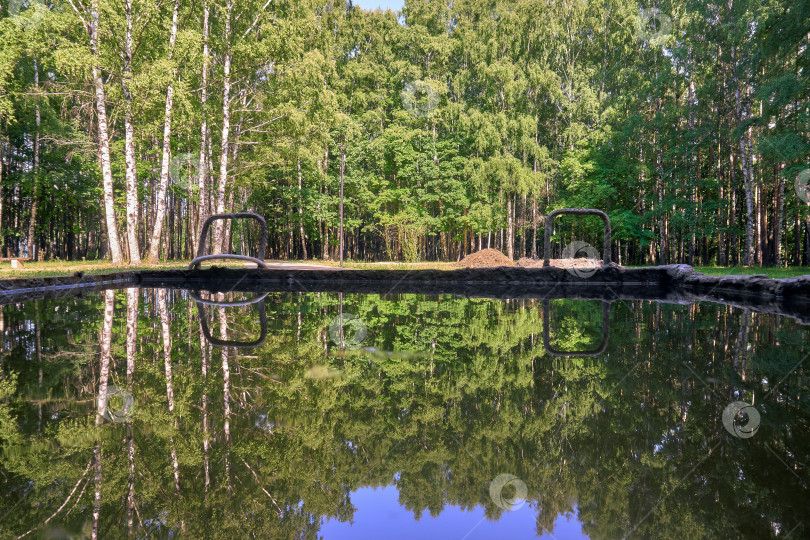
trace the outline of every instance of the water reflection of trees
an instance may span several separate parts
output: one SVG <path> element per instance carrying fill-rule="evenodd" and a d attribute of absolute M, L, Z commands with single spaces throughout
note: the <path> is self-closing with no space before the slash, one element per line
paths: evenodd
<path fill-rule="evenodd" d="M 192 536 L 232 537 L 249 530 L 267 537 L 315 537 L 324 518 L 350 519 L 354 511 L 349 493 L 362 486 L 398 485 L 401 504 L 415 515 L 438 515 L 446 505 L 483 506 L 492 520 L 503 513 L 488 497 L 489 482 L 503 471 L 526 482 L 539 533 L 551 530 L 558 515 L 577 511 L 586 533 L 596 538 L 670 536 L 804 536 L 808 482 L 808 379 L 801 361 L 808 344 L 808 332 L 790 320 L 705 304 L 689 306 L 625 302 L 613 304 L 608 352 L 595 360 L 550 358 L 542 347 L 542 303 L 531 301 L 468 300 L 450 297 L 347 296 L 342 309 L 359 317 L 370 329 L 362 350 L 339 350 L 325 330 L 338 311 L 336 294 L 269 295 L 267 305 L 270 328 L 266 342 L 256 349 L 214 348 L 201 337 L 198 312 L 186 293 L 148 290 L 4 307 L 0 412 L 0 482 L 6 496 L 0 504 L 0 537 L 14 537 L 35 528 L 117 537 L 128 533 L 165 535 L 170 529 Z M 585 349 L 600 339 L 601 302 L 552 302 L 552 340 L 559 349 Z M 207 308 L 208 325 L 224 340 L 256 335 L 256 310 L 245 308 Z M 734 438 L 721 423 L 723 409 L 735 399 L 757 405 L 762 423 L 755 437 Z M 133 391 L 133 415 L 119 422 L 104 421 L 104 407 L 118 407 L 103 389 L 105 384 Z"/>

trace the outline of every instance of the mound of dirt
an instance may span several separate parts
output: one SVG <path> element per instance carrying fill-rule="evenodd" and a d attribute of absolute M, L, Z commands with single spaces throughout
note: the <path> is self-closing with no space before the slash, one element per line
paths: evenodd
<path fill-rule="evenodd" d="M 563 268 L 596 268 L 602 266 L 602 261 L 586 258 L 577 258 L 575 259 L 570 258 L 566 259 L 550 259 L 550 267 Z M 541 259 L 536 260 L 524 257 L 517 261 L 517 266 L 527 268 L 541 268 L 543 265 L 543 260 Z"/>
<path fill-rule="evenodd" d="M 455 265 L 460 268 L 478 268 L 499 267 L 504 266 L 511 267 L 516 264 L 500 251 L 493 249 L 487 248 L 467 256 Z"/>

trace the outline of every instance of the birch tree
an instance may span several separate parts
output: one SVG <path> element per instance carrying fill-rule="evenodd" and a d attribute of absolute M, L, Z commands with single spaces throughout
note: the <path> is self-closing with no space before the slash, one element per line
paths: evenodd
<path fill-rule="evenodd" d="M 156 209 L 154 224 L 149 247 L 148 261 L 153 264 L 158 260 L 160 249 L 161 236 L 166 212 L 166 193 L 168 188 L 169 172 L 172 158 L 171 147 L 171 136 L 172 114 L 174 94 L 174 78 L 176 71 L 172 64 L 177 34 L 178 24 L 179 0 L 174 1 L 169 42 L 168 60 L 170 67 L 170 79 L 166 92 L 163 129 L 162 152 L 158 190 L 155 195 Z"/>
<path fill-rule="evenodd" d="M 89 13 L 78 0 L 69 0 L 70 3 L 88 35 L 91 54 L 93 58 L 92 77 L 95 100 L 97 131 L 97 155 L 102 174 L 103 200 L 107 237 L 111 256 L 113 264 L 121 264 L 123 260 L 123 254 L 120 245 L 114 198 L 114 189 L 110 153 L 110 132 L 108 123 L 106 94 L 100 59 L 99 28 L 99 0 L 91 0 Z"/>
<path fill-rule="evenodd" d="M 124 101 L 126 198 L 127 202 L 126 207 L 127 240 L 130 264 L 140 264 L 141 260 L 138 235 L 138 186 L 136 152 L 131 88 L 132 74 L 133 39 L 132 0 L 125 0 L 125 16 L 126 32 L 125 30 L 123 73 L 121 81 Z"/>

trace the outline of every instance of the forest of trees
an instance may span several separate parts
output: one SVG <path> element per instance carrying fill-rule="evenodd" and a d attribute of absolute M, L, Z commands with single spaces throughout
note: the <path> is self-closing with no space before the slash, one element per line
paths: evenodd
<path fill-rule="evenodd" d="M 350 521 L 356 514 L 352 493 L 363 487 L 396 486 L 401 506 L 415 519 L 440 515 L 446 507 L 483 508 L 488 519 L 499 520 L 506 512 L 491 500 L 487 486 L 498 475 L 508 471 L 528 485 L 526 512 L 534 513 L 537 535 L 552 532 L 559 514 L 575 515 L 588 538 L 806 538 L 810 529 L 807 514 L 810 407 L 807 367 L 799 364 L 809 346 L 807 328 L 788 318 L 708 303 L 685 305 L 638 301 L 613 302 L 610 309 L 610 337 L 606 353 L 597 358 L 552 358 L 542 344 L 541 300 L 470 299 L 448 296 L 272 293 L 265 299 L 269 329 L 264 344 L 248 349 L 214 347 L 202 337 L 202 318 L 222 339 L 251 340 L 259 333 L 256 306 L 197 310 L 187 291 L 128 289 L 68 298 L 4 305 L 0 314 L 0 537 L 52 538 L 203 537 L 317 538 L 325 520 Z M 552 340 L 558 349 L 590 349 L 601 340 L 602 302 L 560 299 L 551 303 Z M 736 399 L 755 404 L 762 417 L 753 438 L 735 438 L 723 427 L 723 410 Z M 340 350 L 328 330 L 340 312 L 356 316 L 368 329 L 362 349 Z M 127 406 L 119 390 L 128 390 L 135 399 Z"/>
<path fill-rule="evenodd" d="M 110 258 L 114 263 L 190 258 L 203 218 L 215 212 L 249 210 L 265 215 L 271 230 L 268 257 L 308 259 L 337 257 L 341 163 L 345 152 L 345 231 L 347 257 L 359 260 L 454 260 L 484 247 L 498 248 L 512 258 L 542 255 L 542 217 L 558 207 L 591 207 L 606 210 L 614 224 L 613 260 L 623 264 L 673 263 L 771 265 L 810 264 L 810 213 L 803 184 L 810 182 L 810 4 L 805 0 L 453 0 L 407 0 L 401 13 L 365 10 L 338 0 L 4 0 L 0 1 L 0 238 L 2 253 L 48 259 Z M 592 241 L 601 231 L 597 221 L 564 222 L 557 233 Z M 213 231 L 212 250 L 237 250 L 231 226 L 221 222 Z"/>

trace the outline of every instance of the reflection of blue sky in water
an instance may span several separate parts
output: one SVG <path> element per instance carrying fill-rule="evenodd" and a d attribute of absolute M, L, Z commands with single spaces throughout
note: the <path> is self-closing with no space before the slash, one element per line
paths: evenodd
<path fill-rule="evenodd" d="M 479 506 L 468 512 L 452 505 L 446 506 L 438 517 L 434 518 L 425 509 L 420 520 L 415 522 L 413 513 L 400 505 L 396 485 L 379 489 L 361 488 L 351 493 L 350 499 L 356 509 L 353 524 L 330 520 L 323 525 L 320 532 L 325 540 L 340 539 L 360 539 L 371 538 L 428 540 L 433 539 L 454 539 L 477 540 L 500 538 L 512 540 L 536 538 L 536 510 L 527 504 L 516 510 L 503 513 L 499 521 L 490 521 L 484 518 L 484 509 Z M 585 538 L 580 523 L 573 517 L 558 516 L 552 535 L 546 535 L 540 538 L 563 540 Z"/>
<path fill-rule="evenodd" d="M 380 9 L 390 9 L 396 11 L 401 11 L 404 5 L 404 0 L 354 0 L 353 4 L 367 10 Z"/>

